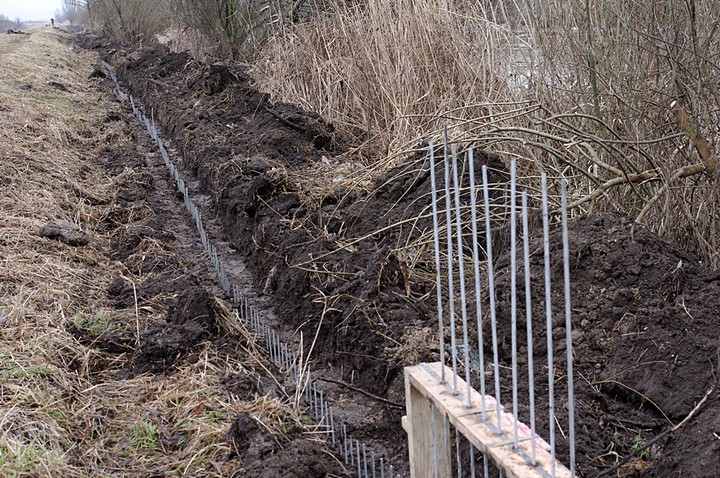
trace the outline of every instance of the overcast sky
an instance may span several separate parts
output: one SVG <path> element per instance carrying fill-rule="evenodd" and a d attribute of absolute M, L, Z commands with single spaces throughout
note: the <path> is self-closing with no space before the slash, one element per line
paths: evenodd
<path fill-rule="evenodd" d="M 13 20 L 17 17 L 24 21 L 38 20 L 47 21 L 53 16 L 53 12 L 57 9 L 61 9 L 62 0 L 0 0 L 0 13 Z"/>

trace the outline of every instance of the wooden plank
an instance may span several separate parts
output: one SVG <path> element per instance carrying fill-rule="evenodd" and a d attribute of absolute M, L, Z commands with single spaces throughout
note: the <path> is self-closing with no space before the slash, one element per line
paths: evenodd
<path fill-rule="evenodd" d="M 411 478 L 434 478 L 438 476 L 445 476 L 449 458 L 449 441 L 444 432 L 443 419 L 445 415 L 435 410 L 435 433 L 433 433 L 433 415 L 432 404 L 418 388 L 411 385 L 407 373 L 405 377 L 406 393 L 406 410 L 407 414 L 402 423 L 408 434 L 410 466 Z"/>
<path fill-rule="evenodd" d="M 437 413 L 436 422 L 440 422 L 439 417 L 446 415 L 450 423 L 482 453 L 486 455 L 506 476 L 516 478 L 550 477 L 552 462 L 549 452 L 543 447 L 544 441 L 536 438 L 536 467 L 530 463 L 531 446 L 529 433 L 519 430 L 519 442 L 518 450 L 513 450 L 513 419 L 510 414 L 501 409 L 501 422 L 502 434 L 497 434 L 497 414 L 494 398 L 486 396 L 486 416 L 484 421 L 481 415 L 481 395 L 471 388 L 471 399 L 472 409 L 467 407 L 466 382 L 459 377 L 457 379 L 459 394 L 454 395 L 449 384 L 440 383 L 441 363 L 424 364 L 405 368 L 406 392 L 411 399 L 413 406 L 420 407 L 421 396 L 428 404 L 424 407 L 430 408 L 429 403 L 435 403 Z M 570 471 L 557 461 L 555 467 L 555 477 L 560 478 L 567 478 L 571 476 Z M 411 473 L 413 477 L 434 476 L 434 462 L 432 465 L 433 474 L 412 474 L 413 466 L 413 454 L 411 453 Z M 415 467 L 417 472 L 422 473 L 417 468 L 431 466 L 422 460 Z M 452 370 L 445 366 L 445 377 L 452 377 Z M 418 423 L 416 427 L 410 426 L 410 433 L 414 434 L 422 424 Z M 415 439 L 410 434 L 409 443 Z"/>

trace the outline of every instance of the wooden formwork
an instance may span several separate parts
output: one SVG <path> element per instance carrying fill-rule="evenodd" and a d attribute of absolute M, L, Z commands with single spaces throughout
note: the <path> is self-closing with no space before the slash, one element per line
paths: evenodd
<path fill-rule="evenodd" d="M 471 408 L 467 407 L 466 382 L 457 376 L 458 394 L 454 394 L 449 383 L 441 383 L 441 371 L 442 363 L 422 363 L 405 369 L 406 407 L 407 416 L 403 418 L 403 425 L 408 435 L 411 478 L 434 478 L 438 469 L 438 476 L 444 476 L 451 449 L 449 438 L 443 433 L 445 417 L 479 452 L 487 456 L 494 466 L 503 472 L 506 477 L 517 478 L 545 478 L 551 476 L 552 459 L 542 440 L 536 437 L 536 466 L 531 465 L 531 438 L 524 424 L 519 432 L 518 449 L 514 449 L 513 417 L 501 409 L 501 434 L 497 429 L 497 410 L 495 398 L 485 396 L 486 409 L 485 420 L 480 413 L 481 394 L 471 388 Z M 556 461 L 555 478 L 571 478 L 570 470 Z M 445 376 L 448 381 L 453 381 L 453 371 L 445 365 Z M 432 404 L 435 408 L 434 423 Z"/>

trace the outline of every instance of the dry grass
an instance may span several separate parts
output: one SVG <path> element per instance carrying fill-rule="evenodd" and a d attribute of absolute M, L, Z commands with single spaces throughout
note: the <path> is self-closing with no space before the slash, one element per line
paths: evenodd
<path fill-rule="evenodd" d="M 227 438 L 230 423 L 237 412 L 248 411 L 271 432 L 281 434 L 287 425 L 298 420 L 287 399 L 258 396 L 248 401 L 230 394 L 221 382 L 229 373 L 256 377 L 263 364 L 247 358 L 258 355 L 256 351 L 240 349 L 220 354 L 211 343 L 200 344 L 197 362 L 172 369 L 160 376 L 143 375 L 119 380 L 117 373 L 131 359 L 130 354 L 108 355 L 72 332 L 81 329 L 84 337 L 100 338 L 111 329 L 135 327 L 135 311 L 110 309 L 105 289 L 110 279 L 120 274 L 141 280 L 102 253 L 110 241 L 106 219 L 119 183 L 132 178 L 132 170 L 111 178 L 91 160 L 101 154 L 109 137 L 121 138 L 110 146 L 119 146 L 132 139 L 123 139 L 123 123 L 105 125 L 105 136 L 98 128 L 111 105 L 87 78 L 97 60 L 89 53 L 73 53 L 59 32 L 43 28 L 28 36 L 0 36 L 0 258 L 0 476 L 146 476 L 154 472 L 184 476 L 228 476 L 238 464 L 227 461 L 231 446 Z M 37 235 L 39 226 L 51 219 L 66 221 L 87 232 L 93 240 L 87 247 L 72 247 Z M 237 343 L 252 343 L 247 334 L 225 310 L 225 329 L 239 338 Z M 139 310 L 142 322 L 152 321 L 161 311 L 150 307 Z M 52 81 L 64 84 L 67 92 L 48 85 Z M 157 244 L 147 243 L 146 250 L 159 249 Z"/>
<path fill-rule="evenodd" d="M 485 115 L 484 105 L 470 105 L 469 99 L 481 98 L 487 102 L 500 101 L 507 89 L 494 67 L 493 39 L 485 28 L 464 13 L 452 11 L 448 2 L 417 2 L 402 0 L 394 2 L 369 2 L 365 5 L 346 8 L 335 5 L 329 12 L 310 23 L 301 24 L 270 43 L 266 56 L 255 64 L 254 72 L 262 89 L 269 91 L 278 99 L 293 100 L 308 108 L 319 112 L 332 121 L 352 143 L 375 156 L 395 151 L 410 140 L 426 137 L 427 132 L 440 129 L 442 113 L 462 108 L 471 116 Z"/>
<path fill-rule="evenodd" d="M 278 100 L 297 103 L 319 112 L 335 123 L 340 134 L 356 148 L 342 159 L 355 166 L 360 158 L 365 167 L 354 169 L 354 177 L 364 186 L 415 149 L 419 138 L 438 140 L 442 125 L 448 123 L 452 140 L 518 159 L 520 175 L 527 186 L 537 190 L 539 171 L 570 181 L 573 207 L 580 212 L 608 209 L 625 211 L 715 266 L 720 265 L 720 226 L 715 146 L 720 115 L 720 98 L 716 79 L 720 71 L 720 36 L 710 0 L 666 1 L 649 4 L 606 2 L 539 2 L 524 0 L 492 4 L 446 0 L 368 2 L 360 6 L 335 6 L 311 22 L 297 24 L 273 40 L 253 70 L 260 86 Z M 688 122 L 679 121 L 678 108 L 687 113 Z"/>

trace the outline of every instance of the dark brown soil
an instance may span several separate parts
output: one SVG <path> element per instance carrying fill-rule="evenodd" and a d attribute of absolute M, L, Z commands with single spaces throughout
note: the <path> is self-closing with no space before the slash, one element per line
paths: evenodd
<path fill-rule="evenodd" d="M 176 367 L 195 363 L 205 343 L 210 343 L 222 354 L 233 355 L 244 362 L 254 363 L 256 359 L 248 357 L 247 337 L 227 326 L 219 290 L 192 221 L 182 206 L 160 156 L 139 129 L 135 119 L 119 102 L 117 110 L 108 111 L 106 122 L 122 121 L 124 132 L 131 142 L 108 137 L 108 148 L 96 160 L 117 183 L 117 190 L 110 203 L 105 204 L 107 213 L 101 220 L 99 231 L 109 233 L 112 239 L 105 253 L 110 259 L 121 262 L 129 272 L 111 280 L 105 287 L 109 301 L 128 322 L 113 324 L 97 333 L 89 324 L 77 323 L 70 326 L 72 334 L 81 342 L 111 354 L 126 354 L 132 357 L 127 366 L 116 374 L 119 380 L 145 374 L 173 376 Z M 224 469 L 234 469 L 232 476 L 255 477 L 285 476 L 298 477 L 346 476 L 343 467 L 329 456 L 327 444 L 317 439 L 309 439 L 307 430 L 291 424 L 285 434 L 273 433 L 266 427 L 239 428 L 250 415 L 241 415 L 228 428 L 226 440 L 233 445 L 234 451 L 222 465 Z M 241 372 L 229 373 L 223 380 L 227 393 L 250 402 L 261 396 L 289 398 L 268 372 L 269 363 L 257 368 L 249 366 Z M 63 242 L 82 233 L 52 223 L 39 233 Z M 169 435 L 163 438 L 163 446 L 172 451 L 183 447 L 186 437 Z M 109 363 L 99 362 L 94 368 L 111 367 Z M 149 469 L 147 476 L 165 476 L 163 471 L 154 475 Z M 101 135 L 103 125 L 94 125 Z"/>
<path fill-rule="evenodd" d="M 338 380 L 399 403 L 403 401 L 402 367 L 418 361 L 437 361 L 433 286 L 422 277 L 433 277 L 430 255 L 410 269 L 408 260 L 395 252 L 399 243 L 429 230 L 428 218 L 390 228 L 385 227 L 417 216 L 429 206 L 429 174 L 419 155 L 379 179 L 370 193 L 353 190 L 328 190 L 320 201 L 309 201 L 288 177 L 310 173 L 317 161 L 342 154 L 343 144 L 323 118 L 290 105 L 273 103 L 253 86 L 250 78 L 239 66 L 207 65 L 159 46 L 134 52 L 111 48 L 100 40 L 85 37 L 81 42 L 100 51 L 117 70 L 121 84 L 156 117 L 168 145 L 177 147 L 182 174 L 210 199 L 207 207 L 217 216 L 219 240 L 226 241 L 245 265 L 277 318 L 276 326 L 292 341 L 302 330 L 306 347 L 319 329 L 314 355 L 316 368 Z M 570 232 L 574 338 L 577 453 L 579 475 L 591 477 L 629 459 L 609 476 L 720 477 L 720 397 L 718 393 L 720 273 L 705 270 L 696 260 L 620 214 L 599 214 L 573 221 Z M 144 240 L 176 242 L 159 220 L 149 217 L 120 235 L 113 254 L 134 269 L 167 271 L 133 289 L 120 280 L 108 289 L 119 308 L 160 296 L 172 296 L 194 288 L 198 283 L 162 254 L 129 260 Z M 215 335 L 211 301 L 200 292 L 175 303 L 161 327 L 148 329 L 143 336 L 148 352 L 138 358 L 138 370 L 153 370 L 156 363 L 167 365 L 190 350 L 193 342 Z M 297 476 L 325 476 L 333 459 L 321 455 L 312 444 L 283 446 L 283 460 L 275 462 L 277 446 L 246 416 L 239 416 L 229 435 L 248 467 L 244 476 L 288 476 L 288 471 L 299 470 Z M 396 469 L 406 470 L 406 438 L 400 426 L 401 409 L 365 398 L 356 411 L 344 414 L 349 431 L 395 460 Z M 503 363 L 510 364 L 507 259 L 499 258 L 497 288 Z M 116 216 L 144 216 L 143 197 L 153 186 L 152 177 L 134 176 L 139 185 L 118 192 L 128 203 Z M 717 388 L 687 424 L 645 448 L 653 439 L 682 421 L 713 386 Z M 553 280 L 562 284 L 559 231 L 552 232 Z M 537 362 L 546 357 L 544 324 L 534 323 Z M 497 157 L 477 154 L 476 161 L 499 171 L 504 168 Z M 114 153 L 107 158 L 109 168 L 122 167 L 133 159 Z M 258 383 L 230 377 L 228 382 L 240 390 L 252 390 Z M 557 287 L 554 311 L 558 327 L 562 322 L 561 289 Z M 542 275 L 542 254 L 533 254 L 532 276 Z M 343 400 L 349 390 L 329 387 L 330 400 Z M 539 429 L 547 436 L 547 411 L 538 409 Z M 565 388 L 556 388 L 558 410 L 565 409 Z M 560 457 L 567 463 L 567 443 L 559 433 Z M 535 310 L 543 309 L 541 289 L 532 296 Z M 539 369 L 536 377 L 541 397 L 547 381 Z M 189 320 L 183 312 L 197 307 L 199 319 Z M 557 329 L 555 344 L 561 357 L 561 329 Z M 175 197 L 166 207 L 177 210 L 182 201 Z M 559 416 L 562 430 L 568 424 Z"/>

